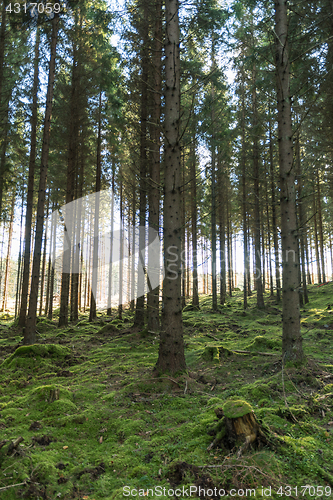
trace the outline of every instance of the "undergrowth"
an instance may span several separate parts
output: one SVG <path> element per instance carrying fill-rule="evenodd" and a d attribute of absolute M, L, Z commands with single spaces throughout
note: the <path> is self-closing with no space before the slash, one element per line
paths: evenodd
<path fill-rule="evenodd" d="M 303 347 L 308 361 L 301 367 L 281 366 L 281 307 L 266 295 L 266 310 L 256 310 L 255 295 L 249 298 L 249 310 L 243 312 L 240 292 L 236 292 L 217 313 L 211 313 L 211 297 L 201 297 L 200 311 L 184 311 L 184 333 L 188 373 L 179 377 L 154 377 L 152 371 L 157 359 L 158 336 L 131 328 L 132 315 L 125 310 L 123 322 L 100 313 L 96 322 L 90 323 L 85 315 L 65 329 L 58 329 L 56 323 L 40 317 L 37 325 L 38 346 L 21 347 L 22 335 L 9 314 L 0 318 L 0 498 L 6 499 L 123 499 L 128 492 L 152 497 L 152 492 L 163 492 L 158 498 L 173 498 L 170 491 L 181 488 L 179 498 L 188 498 L 183 489 L 192 487 L 192 498 L 199 498 L 194 488 L 240 491 L 232 498 L 243 498 L 247 489 L 258 498 L 326 498 L 333 485 L 333 454 L 332 447 L 333 355 L 332 351 L 333 323 L 330 308 L 333 286 L 329 284 L 322 287 L 309 287 L 310 304 L 302 308 Z M 216 420 L 215 411 L 231 398 L 246 400 L 253 409 L 257 420 L 267 438 L 267 445 L 250 449 L 238 457 L 235 449 L 218 448 L 207 450 L 213 439 L 206 431 Z M 19 438 L 23 439 L 11 450 L 10 444 Z M 316 489 L 301 488 L 312 484 Z M 200 498 L 221 498 L 213 495 Z"/>

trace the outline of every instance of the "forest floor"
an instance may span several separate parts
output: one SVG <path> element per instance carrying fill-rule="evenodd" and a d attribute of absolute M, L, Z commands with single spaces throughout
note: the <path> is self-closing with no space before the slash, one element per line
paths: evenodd
<path fill-rule="evenodd" d="M 63 329 L 58 329 L 55 322 L 40 318 L 37 326 L 39 343 L 32 347 L 20 347 L 22 338 L 11 316 L 3 314 L 0 320 L 0 497 L 5 500 L 17 499 L 114 500 L 146 496 L 150 498 L 275 498 L 310 498 L 321 499 L 333 497 L 333 342 L 333 283 L 321 287 L 313 286 L 309 289 L 310 303 L 302 308 L 302 330 L 307 361 L 303 366 L 282 366 L 281 347 L 281 307 L 266 295 L 266 310 L 256 310 L 254 294 L 249 301 L 249 309 L 244 313 L 242 306 L 242 291 L 235 292 L 218 314 L 210 311 L 211 297 L 201 297 L 201 311 L 185 311 L 183 316 L 188 374 L 177 377 L 154 377 L 152 371 L 158 355 L 158 338 L 151 333 L 131 329 L 132 315 L 126 310 L 122 321 L 102 315 L 91 325 L 83 314 L 77 323 Z M 206 431 L 216 419 L 215 411 L 231 398 L 246 400 L 252 407 L 256 418 L 267 438 L 267 444 L 249 449 L 239 456 L 236 450 L 224 446 L 207 450 L 213 439 Z M 218 494 L 218 489 L 224 489 L 226 494 Z"/>

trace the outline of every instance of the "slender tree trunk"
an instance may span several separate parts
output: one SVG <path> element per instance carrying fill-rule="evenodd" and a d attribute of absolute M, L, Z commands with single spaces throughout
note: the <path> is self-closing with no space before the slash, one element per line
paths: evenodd
<path fill-rule="evenodd" d="M 52 221 L 52 225 L 51 229 L 52 233 L 52 246 L 50 246 L 50 256 L 52 253 L 52 258 L 51 260 L 52 264 L 51 268 L 50 279 L 49 298 L 48 309 L 47 316 L 48 314 L 48 319 L 52 319 L 53 315 L 53 298 L 54 294 L 55 274 L 55 270 L 56 248 L 56 230 L 57 228 L 56 219 L 55 217 Z M 56 208 L 54 205 L 53 210 Z"/>
<path fill-rule="evenodd" d="M 52 220 L 50 230 L 50 245 L 48 263 L 47 277 L 46 292 L 45 308 L 44 311 L 45 316 L 47 316 L 49 307 L 50 293 L 51 267 L 52 269 L 52 258 L 53 238 L 53 223 L 56 222 L 51 219 Z M 52 208 L 52 214 L 54 210 L 54 203 L 53 201 Z"/>
<path fill-rule="evenodd" d="M 101 177 L 101 117 L 102 95 L 100 90 L 99 97 L 98 128 L 97 149 L 96 179 L 95 191 L 94 224 L 93 253 L 92 275 L 91 292 L 90 308 L 89 321 L 93 321 L 96 317 L 97 286 L 98 276 L 98 264 L 99 242 L 99 224 Z"/>
<path fill-rule="evenodd" d="M 316 176 L 317 186 L 318 208 L 318 225 L 320 246 L 321 266 L 323 283 L 327 282 L 326 281 L 325 265 L 324 248 L 324 237 L 323 233 L 322 216 L 322 203 L 321 188 L 319 176 L 319 169 L 317 169 Z"/>
<path fill-rule="evenodd" d="M 122 172 L 119 173 L 121 178 L 120 183 L 120 241 L 119 264 L 119 291 L 118 312 L 118 317 L 121 321 L 122 317 L 123 307 L 123 238 L 123 187 Z"/>
<path fill-rule="evenodd" d="M 140 188 L 139 215 L 140 221 L 139 244 L 139 255 L 142 256 L 143 264 L 139 259 L 138 274 L 136 308 L 134 322 L 134 326 L 142 328 L 145 322 L 145 297 L 144 293 L 145 281 L 145 244 L 146 222 L 146 196 L 147 184 L 146 180 L 147 174 L 147 129 L 148 107 L 148 77 L 149 73 L 148 58 L 149 53 L 148 10 L 147 0 L 143 1 L 143 16 L 141 19 L 142 42 L 141 55 L 141 99 L 140 122 Z"/>
<path fill-rule="evenodd" d="M 230 225 L 230 221 L 229 204 L 227 204 L 227 239 L 228 261 L 228 280 L 229 292 L 229 296 L 232 297 L 233 283 L 233 278 L 232 273 L 233 275 L 232 264 L 232 239 Z"/>
<path fill-rule="evenodd" d="M 130 305 L 130 310 L 134 312 L 135 304 L 135 298 L 134 300 L 135 294 L 135 250 L 136 238 L 135 234 L 136 214 L 136 189 L 134 184 L 133 188 L 132 199 L 132 224 L 133 228 L 132 239 L 132 250 L 133 248 L 131 263 L 131 272 L 132 294 L 132 299 Z"/>
<path fill-rule="evenodd" d="M 304 357 L 302 346 L 302 338 L 300 330 L 300 317 L 298 287 L 298 275 L 299 271 L 297 231 L 296 222 L 295 177 L 295 167 L 293 163 L 292 127 L 291 114 L 290 73 L 288 38 L 288 0 L 275 0 L 276 69 L 279 149 L 281 209 L 281 230 L 283 277 L 283 292 L 282 296 L 283 314 L 283 327 L 282 346 L 283 360 L 302 361 Z"/>
<path fill-rule="evenodd" d="M 73 55 L 71 85 L 70 108 L 69 139 L 67 170 L 66 199 L 66 206 L 74 200 L 75 192 L 75 178 L 77 158 L 78 132 L 78 95 L 79 91 L 78 86 L 79 82 L 78 67 L 76 39 L 73 43 Z M 60 309 L 58 327 L 68 326 L 68 312 L 71 276 L 71 265 L 72 253 L 74 250 L 75 218 L 74 205 L 69 205 L 66 210 L 67 214 L 64 235 L 63 266 L 61 284 Z"/>
<path fill-rule="evenodd" d="M 12 244 L 13 226 L 14 219 L 15 197 L 15 192 L 13 192 L 12 200 L 11 204 L 10 215 L 9 227 L 8 240 L 7 252 L 5 264 L 5 270 L 4 281 L 3 294 L 1 311 L 6 311 L 7 305 L 7 301 L 9 282 L 10 259 L 11 248 Z"/>
<path fill-rule="evenodd" d="M 112 170 L 112 181 L 111 216 L 110 239 L 110 249 L 109 262 L 108 285 L 108 294 L 107 311 L 107 315 L 110 316 L 112 315 L 112 276 L 113 254 L 113 242 L 114 212 L 114 204 L 115 182 L 115 168 L 113 165 Z M 135 230 L 135 223 L 133 223 L 133 233 Z M 132 251 L 134 254 L 134 246 L 132 246 Z M 134 285 L 133 280 L 132 282 L 132 288 Z"/>
<path fill-rule="evenodd" d="M 277 226 L 276 203 L 276 191 L 274 171 L 273 151 L 273 147 L 272 128 L 270 120 L 269 122 L 269 149 L 270 161 L 269 159 L 270 167 L 271 195 L 272 197 L 272 227 L 274 247 L 275 265 L 276 287 L 277 298 L 277 302 L 280 302 L 281 296 L 280 268 L 279 259 L 278 233 Z"/>
<path fill-rule="evenodd" d="M 160 336 L 159 353 L 156 368 L 157 372 L 168 372 L 172 374 L 185 370 L 186 366 L 184 350 L 182 313 L 181 292 L 181 243 L 180 239 L 181 231 L 180 223 L 181 219 L 181 192 L 180 143 L 179 123 L 180 115 L 180 73 L 178 0 L 165 0 L 166 28 L 165 39 L 165 120 L 164 124 L 165 136 L 165 183 L 164 206 L 164 233 L 165 275 L 163 286 L 163 295 L 164 307 L 162 315 L 162 322 Z"/>
<path fill-rule="evenodd" d="M 0 218 L 2 213 L 2 207 L 3 191 L 5 171 L 5 165 L 7 142 L 7 138 L 8 128 L 7 124 L 8 120 L 8 108 L 5 104 L 3 85 L 4 79 L 4 67 L 5 69 L 4 60 L 5 56 L 6 34 L 7 14 L 6 10 L 7 2 L 3 0 L 2 4 L 1 15 L 0 40 L 0 120 L 2 124 L 3 128 L 1 131 L 2 138 L 2 142 L 0 162 Z"/>
<path fill-rule="evenodd" d="M 322 282 L 321 273 L 321 269 L 319 251 L 318 231 L 317 226 L 317 206 L 316 199 L 315 186 L 313 186 L 313 200 L 314 220 L 314 233 L 315 249 L 316 259 L 318 283 L 321 284 Z"/>
<path fill-rule="evenodd" d="M 308 284 L 312 284 L 310 269 L 310 265 L 309 250 L 308 239 L 306 235 L 305 240 L 305 250 L 306 254 L 307 270 L 307 282 Z M 308 236 L 310 236 L 309 240 L 311 246 L 311 235 Z M 311 264 L 312 266 L 312 263 Z"/>
<path fill-rule="evenodd" d="M 253 166 L 254 188 L 254 229 L 255 251 L 255 274 L 257 297 L 257 308 L 264 308 L 263 287 L 263 276 L 261 252 L 260 215 L 260 193 L 259 170 L 259 148 L 257 135 L 258 133 L 257 100 L 256 89 L 255 85 L 256 79 L 256 67 L 253 68 L 252 79 L 253 88 L 252 95 L 253 121 L 253 130 L 254 134 L 253 139 Z"/>
<path fill-rule="evenodd" d="M 299 241 L 300 245 L 301 267 L 301 275 L 303 295 L 303 300 L 306 305 L 309 302 L 307 290 L 306 275 L 305 248 L 304 238 L 305 228 L 304 213 L 302 196 L 303 182 L 301 161 L 300 150 L 300 142 L 299 131 L 296 138 L 296 164 L 297 186 L 297 192 L 299 216 Z"/>
<path fill-rule="evenodd" d="M 34 177 L 36 157 L 37 133 L 38 94 L 39 74 L 38 68 L 39 50 L 40 37 L 39 33 L 39 29 L 37 26 L 36 33 L 34 63 L 34 79 L 32 93 L 33 97 L 31 123 L 30 157 L 29 158 L 28 188 L 26 204 L 25 233 L 23 267 L 23 277 L 21 295 L 21 302 L 18 325 L 23 328 L 25 324 L 27 308 L 29 281 L 29 277 L 31 254 L 31 240 L 32 218 L 33 205 L 34 185 Z"/>
<path fill-rule="evenodd" d="M 185 153 L 183 149 L 181 149 L 182 167 L 182 186 L 181 207 L 182 222 L 181 225 L 181 291 L 182 309 L 184 309 L 186 305 L 186 265 L 184 257 L 185 253 L 186 230 L 185 229 L 186 224 L 185 223 L 186 214 L 185 197 Z"/>
<path fill-rule="evenodd" d="M 223 169 L 223 164 L 221 160 L 221 152 L 218 148 L 218 176 L 220 200 L 219 209 L 219 215 L 220 237 L 220 265 L 221 269 L 220 284 L 220 304 L 223 305 L 226 299 L 226 248 L 225 241 L 226 237 L 225 230 L 225 207 L 226 203 L 225 188 L 225 173 Z"/>
<path fill-rule="evenodd" d="M 212 249 L 212 307 L 213 311 L 217 311 L 217 292 L 216 269 L 216 252 L 217 254 L 216 245 L 216 194 L 215 196 L 216 188 L 216 180 L 215 182 L 216 174 L 216 168 L 215 163 L 216 159 L 215 148 L 215 138 L 213 134 L 212 139 L 212 154 L 211 158 L 212 164 L 212 174 L 211 178 L 212 186 L 212 202 L 211 225 L 212 237 L 211 241 Z M 215 120 L 213 112 L 212 117 L 213 124 Z"/>
<path fill-rule="evenodd" d="M 24 206 L 24 192 L 22 189 L 22 195 L 21 202 L 22 206 L 21 210 L 20 227 L 19 250 L 18 261 L 17 275 L 16 284 L 15 307 L 15 319 L 17 316 L 17 314 L 19 306 L 19 300 L 21 283 L 22 273 L 21 268 L 23 267 L 21 266 L 22 260 L 22 242 L 23 228 Z"/>
<path fill-rule="evenodd" d="M 149 196 L 149 228 L 152 228 L 159 233 L 159 212 L 160 195 L 159 191 L 160 183 L 160 156 L 161 134 L 160 127 L 161 105 L 162 79 L 162 4 L 161 0 L 155 0 L 155 13 L 154 42 L 153 65 L 154 76 L 153 81 L 154 86 L 152 119 L 153 123 L 152 130 L 152 143 L 150 179 Z M 155 332 L 159 331 L 159 295 L 160 287 L 158 286 L 152 291 L 148 293 L 147 298 L 148 326 L 148 330 Z M 149 274 L 160 276 L 160 269 L 152 269 L 152 264 L 154 265 L 156 258 L 150 249 L 148 252 L 148 264 Z M 149 236 L 154 233 L 148 232 Z M 150 245 L 153 242 L 149 241 Z"/>
<path fill-rule="evenodd" d="M 192 279 L 193 280 L 192 305 L 195 308 L 199 308 L 198 278 L 198 269 L 197 250 L 198 252 L 197 243 L 197 190 L 196 167 L 196 138 L 193 136 L 190 148 L 191 152 L 190 156 L 191 180 L 191 202 L 192 236 L 192 260 L 193 264 Z"/>
<path fill-rule="evenodd" d="M 266 213 L 267 225 L 268 247 L 268 265 L 269 269 L 270 285 L 270 296 L 273 297 L 274 293 L 273 275 L 272 268 L 272 259 L 271 238 L 271 232 L 270 219 L 269 208 L 268 193 L 268 189 L 267 176 L 265 176 L 265 183 L 266 205 Z"/>
<path fill-rule="evenodd" d="M 247 277 L 249 273 L 248 244 L 247 212 L 247 206 L 246 199 L 247 201 L 246 178 L 246 148 L 245 125 L 245 102 L 244 79 L 244 75 L 242 75 L 241 94 L 242 98 L 241 131 L 241 155 L 242 177 L 242 204 L 243 226 L 243 234 L 244 256 L 244 275 L 243 302 L 243 306 L 246 310 L 248 306 L 247 299 Z"/>
<path fill-rule="evenodd" d="M 53 94 L 55 74 L 56 47 L 59 22 L 59 15 L 55 13 L 52 23 L 51 48 L 51 52 L 46 102 L 45 117 L 42 146 L 40 176 L 39 183 L 37 209 L 36 234 L 35 239 L 32 271 L 31 286 L 29 301 L 29 307 L 24 334 L 24 345 L 34 344 L 36 340 L 36 323 L 37 303 L 40 271 L 41 253 L 43 230 L 44 214 L 45 196 L 47 176 L 49 149 Z"/>
<path fill-rule="evenodd" d="M 49 197 L 48 200 L 46 212 L 46 222 L 44 240 L 43 258 L 42 261 L 41 277 L 40 294 L 40 301 L 39 314 L 41 317 L 42 313 L 43 306 L 44 284 L 45 279 L 46 259 L 47 240 L 48 236 L 48 223 L 49 201 Z"/>

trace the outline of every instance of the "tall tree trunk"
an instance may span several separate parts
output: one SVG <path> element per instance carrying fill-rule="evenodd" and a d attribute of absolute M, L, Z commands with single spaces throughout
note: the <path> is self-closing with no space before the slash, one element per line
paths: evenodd
<path fill-rule="evenodd" d="M 53 238 L 53 220 L 51 219 L 52 220 L 50 230 L 50 245 L 48 263 L 47 275 L 46 294 L 45 307 L 44 311 L 44 315 L 47 316 L 49 307 L 50 293 L 51 267 L 52 269 L 52 258 Z M 52 212 L 50 213 L 53 213 L 54 209 L 54 203 L 53 201 L 52 208 Z"/>
<path fill-rule="evenodd" d="M 36 232 L 34 249 L 32 273 L 28 315 L 26 319 L 26 324 L 24 332 L 24 345 L 34 344 L 36 340 L 36 323 L 37 303 L 40 271 L 41 253 L 43 230 L 45 197 L 48 163 L 50 136 L 50 132 L 52 109 L 53 94 L 55 75 L 55 70 L 56 50 L 59 21 L 59 15 L 55 13 L 52 23 L 51 48 L 51 54 L 49 68 L 49 72 L 46 102 L 45 117 L 43 135 L 41 159 L 40 178 L 39 182 L 37 211 Z"/>
<path fill-rule="evenodd" d="M 0 163 L 0 218 L 2 213 L 2 204 L 5 168 L 5 163 L 7 143 L 7 134 L 8 110 L 8 106 L 4 106 L 6 101 L 4 98 L 3 84 L 4 80 L 4 69 L 5 65 L 4 62 L 5 56 L 6 34 L 7 15 L 6 8 L 7 2 L 3 0 L 2 4 L 1 15 L 0 40 L 0 120 L 4 128 L 1 131 L 2 139 Z"/>
<path fill-rule="evenodd" d="M 212 171 L 211 178 L 212 192 L 211 219 L 211 229 L 212 237 L 211 235 L 212 255 L 212 310 L 217 312 L 217 293 L 216 270 L 216 193 L 216 164 L 216 154 L 215 135 L 216 134 L 212 133 L 211 142 L 212 142 L 211 161 L 211 167 Z M 211 92 L 212 102 L 212 108 L 211 117 L 213 129 L 214 129 L 215 125 L 214 94 L 214 89 L 213 87 Z M 213 68 L 214 66 L 214 60 L 213 62 Z"/>
<path fill-rule="evenodd" d="M 259 172 L 259 159 L 258 130 L 257 104 L 256 83 L 256 69 L 254 65 L 252 76 L 252 80 L 253 88 L 252 93 L 253 125 L 253 165 L 254 187 L 254 229 L 255 251 L 255 273 L 257 297 L 257 308 L 264 308 L 263 287 L 263 274 L 262 265 L 260 219 L 260 195 Z"/>
<path fill-rule="evenodd" d="M 79 91 L 78 87 L 79 83 L 77 52 L 76 40 L 74 38 L 73 45 L 73 55 L 71 85 L 70 108 L 69 139 L 68 157 L 67 168 L 66 198 L 66 206 L 74 200 L 75 192 L 75 178 L 77 159 L 78 129 L 78 99 Z M 60 309 L 58 327 L 68 326 L 68 311 L 71 274 L 70 276 L 72 254 L 74 245 L 73 244 L 75 229 L 75 208 L 70 205 L 67 209 L 68 213 L 66 220 L 66 224 L 64 232 L 64 239 L 63 264 L 61 284 Z"/>
<path fill-rule="evenodd" d="M 319 176 L 319 169 L 317 168 L 316 176 L 317 186 L 318 208 L 318 225 L 320 246 L 321 262 L 321 266 L 323 283 L 327 282 L 326 281 L 325 265 L 324 248 L 324 238 L 322 220 L 322 203 L 321 188 Z"/>
<path fill-rule="evenodd" d="M 192 278 L 193 282 L 192 303 L 193 308 L 199 308 L 198 278 L 197 242 L 197 189 L 196 166 L 196 139 L 194 135 L 191 142 L 190 151 L 190 164 L 191 172 L 190 170 L 191 182 L 191 206 L 192 240 L 192 261 L 193 265 Z"/>
<path fill-rule="evenodd" d="M 315 245 L 316 263 L 317 269 L 318 283 L 320 284 L 322 283 L 321 272 L 320 258 L 319 251 L 318 230 L 317 225 L 317 203 L 316 198 L 315 187 L 313 184 L 313 200 L 314 220 L 314 237 Z"/>
<path fill-rule="evenodd" d="M 96 317 L 97 286 L 98 276 L 98 264 L 99 242 L 99 223 L 100 201 L 101 179 L 101 117 L 102 95 L 100 90 L 99 97 L 98 128 L 97 149 L 96 179 L 95 191 L 94 224 L 93 253 L 92 276 L 91 291 L 90 308 L 89 321 L 93 321 Z"/>
<path fill-rule="evenodd" d="M 139 215 L 140 221 L 139 244 L 139 254 L 142 258 L 143 262 L 139 261 L 138 270 L 137 293 L 136 308 L 134 321 L 134 325 L 141 328 L 144 326 L 145 318 L 144 312 L 145 302 L 144 287 L 145 289 L 145 252 L 146 206 L 146 193 L 147 185 L 146 181 L 147 173 L 147 129 L 148 107 L 148 76 L 149 72 L 148 59 L 149 54 L 148 9 L 147 0 L 143 0 L 143 9 L 141 21 L 142 42 L 141 51 L 141 99 L 140 122 L 140 188 Z"/>
<path fill-rule="evenodd" d="M 19 304 L 19 298 L 21 286 L 22 272 L 22 242 L 23 228 L 24 206 L 24 197 L 25 199 L 24 193 L 25 195 L 24 190 L 22 190 L 22 194 L 21 203 L 22 204 L 21 211 L 20 227 L 19 250 L 18 260 L 17 275 L 16 285 L 15 306 L 15 317 L 16 319 L 17 315 Z"/>
<path fill-rule="evenodd" d="M 164 233 L 165 275 L 163 286 L 163 295 L 164 307 L 162 315 L 162 322 L 160 335 L 159 352 L 156 368 L 157 372 L 168 372 L 172 374 L 185 370 L 186 366 L 184 349 L 181 294 L 181 243 L 180 239 L 181 231 L 180 223 L 181 219 L 180 209 L 181 193 L 180 142 L 179 124 L 180 116 L 180 73 L 178 0 L 165 0 L 166 29 L 165 34 L 165 120 L 164 124 L 165 136 L 165 182 L 164 205 Z"/>
<path fill-rule="evenodd" d="M 185 195 L 185 152 L 183 148 L 181 149 L 182 169 L 181 167 L 182 173 L 182 182 L 181 209 L 181 237 L 180 235 L 181 243 L 181 293 L 182 309 L 184 309 L 186 305 L 186 268 L 185 257 L 184 259 L 186 248 L 185 250 L 186 232 L 186 228 L 185 230 L 186 225 L 185 221 L 186 217 Z"/>
<path fill-rule="evenodd" d="M 1 311 L 6 311 L 8 291 L 9 281 L 10 259 L 11 248 L 12 244 L 13 226 L 14 219 L 15 197 L 15 190 L 13 193 L 10 212 L 9 230 L 8 237 L 7 256 L 6 254 L 5 270 L 4 281 L 3 294 Z"/>
<path fill-rule="evenodd" d="M 30 155 L 29 160 L 28 187 L 26 206 L 25 232 L 23 266 L 23 276 L 21 294 L 21 302 L 18 325 L 23 328 L 25 324 L 27 308 L 29 281 L 29 277 L 31 253 L 31 240 L 32 218 L 33 206 L 34 184 L 34 177 L 36 157 L 37 133 L 38 94 L 39 74 L 38 64 L 39 56 L 39 48 L 40 38 L 39 29 L 37 26 L 36 31 L 36 35 L 34 55 L 34 77 L 32 93 L 33 97 L 31 123 Z"/>
<path fill-rule="evenodd" d="M 302 346 L 302 338 L 300 330 L 300 311 L 299 306 L 298 283 L 299 264 L 298 259 L 298 246 L 296 220 L 295 179 L 295 167 L 293 162 L 292 125 L 291 114 L 290 71 L 288 37 L 288 0 L 275 0 L 276 70 L 279 151 L 281 203 L 281 231 L 282 249 L 283 283 L 282 303 L 283 309 L 283 325 L 282 348 L 283 360 L 302 361 L 304 357 Z"/>
<path fill-rule="evenodd" d="M 267 230 L 268 241 L 267 239 L 268 247 L 268 266 L 269 270 L 270 286 L 270 296 L 273 297 L 274 293 L 273 277 L 272 266 L 272 258 L 271 239 L 271 235 L 270 216 L 269 211 L 268 190 L 268 186 L 267 177 L 265 174 L 265 185 L 266 207 Z"/>
<path fill-rule="evenodd" d="M 304 238 L 305 228 L 304 213 L 302 196 L 303 182 L 301 161 L 300 148 L 300 135 L 298 130 L 296 141 L 296 164 L 297 186 L 297 196 L 299 216 L 299 241 L 300 245 L 301 267 L 301 276 L 303 295 L 303 300 L 306 305 L 309 302 L 307 290 L 306 275 L 305 248 Z"/>
<path fill-rule="evenodd" d="M 136 188 L 134 183 L 133 187 L 132 198 L 132 224 L 133 228 L 132 239 L 132 246 L 133 252 L 132 250 L 131 267 L 131 273 L 132 295 L 132 299 L 130 305 L 130 310 L 134 312 L 135 306 L 135 298 L 134 300 L 135 294 L 135 246 L 136 238 L 135 234 L 136 214 Z"/>
<path fill-rule="evenodd" d="M 281 293 L 280 270 L 279 256 L 278 233 L 277 225 L 276 204 L 276 188 L 275 184 L 273 152 L 273 147 L 272 128 L 270 120 L 269 122 L 269 153 L 270 161 L 269 159 L 270 167 L 271 195 L 272 197 L 272 229 L 274 246 L 275 266 L 276 287 L 277 301 L 278 303 L 281 298 Z"/>
<path fill-rule="evenodd" d="M 242 72 L 241 93 L 241 107 L 242 105 L 241 114 L 241 148 L 242 186 L 242 204 L 243 226 L 243 234 L 244 256 L 244 273 L 243 304 L 244 309 L 247 309 L 248 305 L 247 300 L 247 277 L 249 273 L 248 244 L 247 212 L 247 207 L 246 170 L 246 148 L 245 125 L 245 99 L 244 80 L 244 76 Z"/>
<path fill-rule="evenodd" d="M 232 297 L 233 285 L 233 279 L 232 258 L 232 238 L 230 224 L 231 226 L 230 218 L 229 203 L 227 203 L 227 240 L 228 262 L 228 280 L 229 292 L 229 296 Z"/>
<path fill-rule="evenodd" d="M 221 151 L 219 147 L 218 152 L 218 171 L 219 193 L 220 204 L 219 205 L 219 212 L 220 244 L 220 266 L 221 270 L 220 281 L 220 304 L 223 305 L 226 299 L 226 248 L 225 241 L 226 237 L 225 230 L 225 207 L 226 203 L 225 188 L 225 173 L 223 169 L 223 164 L 221 160 Z"/>
<path fill-rule="evenodd" d="M 162 0 L 155 0 L 155 16 L 153 66 L 154 75 L 153 82 L 154 87 L 152 121 L 153 121 L 152 132 L 152 144 L 149 194 L 149 228 L 152 228 L 159 233 L 159 212 L 160 195 L 159 191 L 160 183 L 160 147 L 161 141 L 160 137 L 161 133 L 160 128 L 161 104 L 162 78 Z M 149 291 L 147 298 L 148 326 L 148 330 L 155 332 L 159 331 L 159 293 L 160 287 L 158 286 L 153 291 Z M 156 258 L 148 246 L 148 264 L 149 274 L 160 275 L 160 269 L 153 269 Z M 151 236 L 152 232 L 149 232 L 148 236 L 151 240 Z M 149 240 L 149 245 L 153 242 Z"/>
<path fill-rule="evenodd" d="M 119 263 L 119 290 L 118 313 L 118 317 L 121 321 L 122 318 L 123 306 L 123 248 L 123 193 L 123 186 L 122 171 L 120 171 L 120 240 Z"/>
<path fill-rule="evenodd" d="M 49 196 L 48 199 L 46 213 L 46 222 L 44 240 L 43 258 L 42 261 L 41 277 L 40 292 L 40 301 L 39 314 L 41 317 L 42 313 L 43 305 L 44 285 L 45 277 L 46 259 L 46 255 L 48 232 L 48 226 L 49 220 L 48 222 L 49 204 Z"/>
<path fill-rule="evenodd" d="M 115 168 L 116 167 L 112 166 L 112 176 L 111 211 L 110 240 L 110 249 L 109 262 L 108 285 L 108 294 L 107 311 L 107 315 L 110 316 L 112 315 L 112 276 L 113 254 L 113 242 L 114 212 L 114 204 L 115 182 Z M 135 231 L 135 221 L 133 224 L 133 234 Z M 132 288 L 134 285 L 133 280 L 132 282 Z M 132 250 L 134 254 L 134 245 Z"/>
<path fill-rule="evenodd" d="M 51 260 L 53 265 L 51 266 L 50 281 L 49 295 L 48 312 L 47 310 L 48 319 L 52 319 L 53 313 L 53 298 L 54 292 L 55 274 L 55 270 L 56 248 L 56 230 L 57 228 L 56 219 L 55 217 L 52 221 L 52 225 L 51 229 L 52 233 L 52 246 L 50 246 L 50 255 L 53 255 L 52 256 Z M 53 210 L 57 207 L 55 206 L 54 205 Z"/>

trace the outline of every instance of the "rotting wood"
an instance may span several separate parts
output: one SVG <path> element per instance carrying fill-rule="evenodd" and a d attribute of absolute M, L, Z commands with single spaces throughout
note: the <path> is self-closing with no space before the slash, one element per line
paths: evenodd
<path fill-rule="evenodd" d="M 7 451 L 7 455 L 10 455 L 14 450 L 15 452 L 17 448 L 22 441 L 24 441 L 24 438 L 21 436 L 20 436 L 9 444 Z"/>
<path fill-rule="evenodd" d="M 247 450 L 250 445 L 261 441 L 266 443 L 266 438 L 261 430 L 251 406 L 245 400 L 228 400 L 223 407 L 215 409 L 215 413 L 219 421 L 213 431 L 216 436 L 214 440 L 207 449 L 209 451 L 219 445 L 224 445 L 230 449 L 238 447 L 237 456 L 238 458 Z"/>

